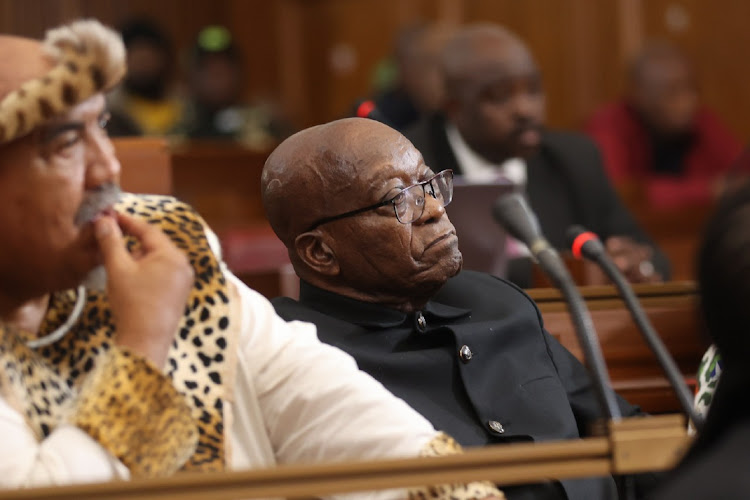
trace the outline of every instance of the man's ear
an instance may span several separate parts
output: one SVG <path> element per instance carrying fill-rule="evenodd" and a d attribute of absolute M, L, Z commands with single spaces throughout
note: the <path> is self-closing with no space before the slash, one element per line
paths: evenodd
<path fill-rule="evenodd" d="M 305 263 L 312 270 L 320 274 L 328 276 L 334 276 L 339 274 L 340 268 L 334 252 L 326 242 L 323 234 L 317 230 L 313 230 L 299 235 L 295 238 L 294 245 L 295 251 L 299 259 Z"/>

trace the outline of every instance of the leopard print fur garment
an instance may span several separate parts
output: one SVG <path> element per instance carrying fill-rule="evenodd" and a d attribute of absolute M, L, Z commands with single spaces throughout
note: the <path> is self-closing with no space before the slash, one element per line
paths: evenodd
<path fill-rule="evenodd" d="M 25 82 L 17 89 L 0 99 L 0 143 L 9 142 L 28 133 L 51 117 L 62 113 L 95 94 L 112 88 L 121 80 L 126 70 L 124 45 L 119 35 L 95 20 L 80 20 L 67 25 L 48 31 L 43 44 L 43 50 L 55 65 L 45 74 Z"/>
<path fill-rule="evenodd" d="M 229 318 L 230 296 L 225 278 L 206 238 L 204 222 L 190 207 L 170 197 L 124 194 L 115 209 L 157 224 L 189 258 L 195 273 L 195 283 L 169 353 L 164 371 L 188 405 L 199 434 L 197 447 L 182 469 L 222 471 L 226 465 L 224 430 L 223 403 L 226 397 L 226 385 L 235 376 L 230 371 L 232 353 L 236 352 L 236 327 Z M 70 409 L 85 382 L 107 357 L 114 345 L 113 338 L 116 332 L 105 292 L 88 291 L 86 304 L 79 320 L 60 341 L 34 351 L 21 349 L 6 338 L 0 349 L 7 371 L 15 386 L 25 388 L 25 393 L 14 398 L 40 441 L 65 419 L 70 419 Z M 66 321 L 72 309 L 76 293 L 68 291 L 53 295 L 39 335 L 45 335 Z M 128 248 L 133 249 L 138 243 L 128 239 Z"/>

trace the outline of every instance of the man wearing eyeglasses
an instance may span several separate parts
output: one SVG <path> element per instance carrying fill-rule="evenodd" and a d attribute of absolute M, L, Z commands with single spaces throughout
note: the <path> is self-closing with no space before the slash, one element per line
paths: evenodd
<path fill-rule="evenodd" d="M 452 171 L 432 172 L 413 145 L 397 131 L 373 120 L 353 118 L 341 120 L 302 131 L 283 142 L 268 158 L 262 176 L 263 203 L 272 227 L 289 250 L 290 258 L 301 280 L 300 299 L 279 298 L 272 301 L 278 314 L 288 320 L 303 320 L 317 324 L 319 338 L 352 354 L 360 367 L 465 446 L 576 438 L 601 414 L 585 368 L 543 329 L 540 313 L 530 298 L 514 285 L 490 275 L 461 270 L 462 259 L 455 231 L 443 208 L 452 200 Z M 508 498 L 614 499 L 614 482 L 608 477 L 503 488 Z M 637 410 L 620 399 L 623 415 L 633 415 Z"/>

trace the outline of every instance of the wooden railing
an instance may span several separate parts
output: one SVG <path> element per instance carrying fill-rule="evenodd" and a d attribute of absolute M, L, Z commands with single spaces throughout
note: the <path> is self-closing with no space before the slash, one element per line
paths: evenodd
<path fill-rule="evenodd" d="M 602 476 L 610 474 L 626 474 L 669 469 L 680 459 L 689 443 L 683 420 L 674 416 L 629 419 L 610 424 L 608 436 L 568 441 L 488 446 L 480 449 L 469 450 L 463 455 L 335 464 L 281 466 L 277 468 L 223 473 L 186 473 L 160 479 L 0 491 L 0 500 L 95 500 L 223 500 L 253 498 L 309 498 L 347 492 L 416 487 L 427 485 L 489 480 L 501 486 L 550 480 Z"/>

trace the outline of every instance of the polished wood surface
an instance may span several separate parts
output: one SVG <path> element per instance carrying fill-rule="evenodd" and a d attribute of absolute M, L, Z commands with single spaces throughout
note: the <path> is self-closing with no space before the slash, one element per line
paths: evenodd
<path fill-rule="evenodd" d="M 166 478 L 101 484 L 0 491 L 0 500 L 19 500 L 42 498 L 52 500 L 108 500 L 137 498 L 141 500 L 211 500 L 284 497 L 291 498 L 319 497 L 336 493 L 379 489 L 417 487 L 430 484 L 463 483 L 480 480 L 489 480 L 501 486 L 555 479 L 577 478 L 625 473 L 634 473 L 669 469 L 680 459 L 689 443 L 684 421 L 674 416 L 628 419 L 608 424 L 608 436 L 566 441 L 489 446 L 470 450 L 461 455 L 336 464 L 281 466 L 270 469 L 220 473 L 185 473 Z"/>
<path fill-rule="evenodd" d="M 228 142 L 193 142 L 188 144 L 175 146 L 172 153 L 174 195 L 193 206 L 218 234 L 228 230 L 261 224 L 266 224 L 260 193 L 260 180 L 262 169 L 268 154 L 267 152 L 259 153 Z"/>
<path fill-rule="evenodd" d="M 117 157 L 121 165 L 120 184 L 123 190 L 134 193 L 169 195 L 173 194 L 171 156 L 166 140 L 159 138 L 116 138 L 112 140 Z"/>
<path fill-rule="evenodd" d="M 681 408 L 665 376 L 623 303 L 612 286 L 580 287 L 592 317 L 615 390 L 631 403 L 641 406 L 643 410 L 651 413 L 680 412 Z M 698 290 L 693 282 L 677 282 L 654 285 L 635 285 L 634 289 L 654 327 L 684 375 L 689 385 L 694 386 L 694 379 L 700 360 L 708 345 L 702 332 L 698 306 Z M 556 289 L 533 289 L 527 291 L 540 308 L 546 329 L 579 359 L 583 361 L 583 355 L 565 303 Z"/>

